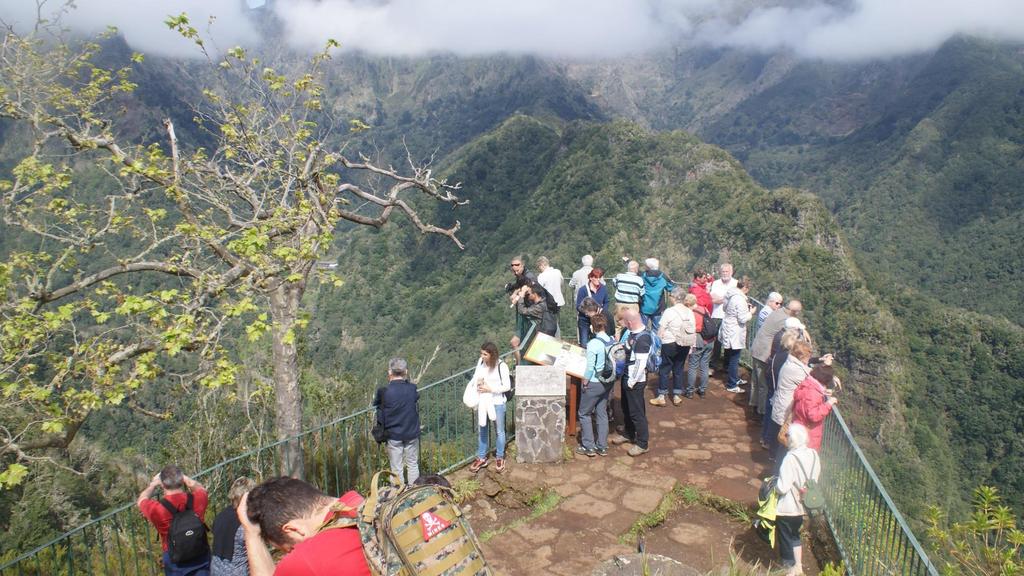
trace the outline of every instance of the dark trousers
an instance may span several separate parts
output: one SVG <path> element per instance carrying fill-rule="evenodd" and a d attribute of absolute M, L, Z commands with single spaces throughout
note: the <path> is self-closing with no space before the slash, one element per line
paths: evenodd
<path fill-rule="evenodd" d="M 780 557 L 784 566 L 789 567 L 795 566 L 795 557 L 793 549 L 801 546 L 800 534 L 800 530 L 803 520 L 803 516 L 785 516 L 779 515 L 776 520 L 777 536 Z"/>
<path fill-rule="evenodd" d="M 762 440 L 767 444 L 769 443 L 768 432 L 768 422 L 770 422 L 772 417 L 772 395 L 769 395 L 766 405 L 765 413 L 763 417 L 762 434 Z"/>
<path fill-rule="evenodd" d="M 583 317 L 578 317 L 577 323 L 580 346 L 585 348 L 587 344 L 592 337 L 591 326 L 589 318 Z"/>
<path fill-rule="evenodd" d="M 680 346 L 675 343 L 663 344 L 661 349 L 662 361 L 659 371 L 659 377 L 657 393 L 660 397 L 667 394 L 669 390 L 669 376 L 671 373 L 672 389 L 673 395 L 682 395 L 684 391 L 684 367 L 689 350 L 689 346 Z"/>
<path fill-rule="evenodd" d="M 210 572 L 210 556 L 208 555 L 204 558 L 176 564 L 171 561 L 169 552 L 163 552 L 162 556 L 165 576 L 209 576 Z"/>
<path fill-rule="evenodd" d="M 622 408 L 624 419 L 624 436 L 641 448 L 648 449 L 648 426 L 644 393 L 646 381 L 639 382 L 632 388 L 627 387 L 628 375 L 621 378 L 620 389 L 622 400 Z"/>
<path fill-rule="evenodd" d="M 713 349 L 711 355 L 710 364 L 714 369 L 718 370 L 722 368 L 722 350 L 721 343 L 716 336 L 713 345 Z"/>
<path fill-rule="evenodd" d="M 787 448 L 778 442 L 778 435 L 782 425 L 776 424 L 770 416 L 763 419 L 763 433 L 766 439 L 768 445 L 769 455 L 775 460 L 773 466 L 774 474 L 778 474 L 780 469 L 782 459 L 787 452 Z"/>

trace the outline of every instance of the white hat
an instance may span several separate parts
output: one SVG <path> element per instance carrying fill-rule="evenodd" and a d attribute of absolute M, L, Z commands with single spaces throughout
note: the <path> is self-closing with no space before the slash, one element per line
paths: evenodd
<path fill-rule="evenodd" d="M 794 317 L 790 317 L 786 319 L 784 326 L 785 329 L 790 329 L 794 328 L 802 330 L 805 330 L 805 326 L 803 324 L 798 318 Z"/>

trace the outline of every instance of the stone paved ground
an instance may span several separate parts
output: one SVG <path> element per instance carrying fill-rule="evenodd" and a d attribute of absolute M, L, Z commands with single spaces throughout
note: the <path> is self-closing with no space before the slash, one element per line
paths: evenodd
<path fill-rule="evenodd" d="M 768 465 L 767 454 L 758 444 L 759 426 L 747 418 L 744 408 L 747 396 L 727 393 L 720 381 L 711 380 L 707 399 L 686 400 L 681 406 L 647 407 L 651 433 L 650 452 L 635 459 L 626 455 L 626 447 L 611 447 L 609 456 L 592 458 L 577 456 L 562 464 L 519 465 L 511 460 L 499 482 L 532 487 L 547 487 L 563 497 L 556 509 L 488 540 L 484 545 L 488 560 L 498 574 L 517 575 L 550 574 L 573 576 L 590 574 L 598 565 L 613 556 L 633 552 L 634 546 L 621 544 L 619 539 L 639 517 L 652 511 L 677 482 L 704 488 L 717 495 L 753 506 L 761 477 Z M 705 572 L 728 563 L 731 553 L 749 562 L 770 562 L 774 554 L 747 526 L 701 506 L 682 507 L 646 537 L 648 551 L 672 557 Z M 523 519 L 530 510 L 508 510 L 482 497 L 468 503 L 470 519 L 480 535 Z M 485 485 L 494 485 L 493 466 L 480 473 Z M 810 558 L 804 563 L 807 574 L 817 573 Z M 454 480 L 473 476 L 465 469 L 453 476 Z"/>

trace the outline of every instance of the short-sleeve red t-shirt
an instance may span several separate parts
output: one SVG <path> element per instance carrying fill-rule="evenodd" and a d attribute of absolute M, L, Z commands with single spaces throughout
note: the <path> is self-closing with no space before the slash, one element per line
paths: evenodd
<path fill-rule="evenodd" d="M 163 551 L 168 551 L 167 535 L 172 518 L 171 514 L 157 499 L 148 499 L 139 504 L 140 511 L 155 527 L 160 537 Z M 193 494 L 193 509 L 202 521 L 206 522 L 204 516 L 208 503 L 208 495 L 205 489 L 197 487 Z M 163 496 L 173 506 L 179 510 L 184 510 L 187 500 L 187 493 L 182 492 Z"/>
<path fill-rule="evenodd" d="M 277 565 L 274 576 L 371 576 L 364 556 L 360 537 L 357 527 L 328 529 L 298 544 Z M 351 507 L 357 507 L 364 499 L 354 491 L 349 491 L 340 497 L 339 501 Z"/>

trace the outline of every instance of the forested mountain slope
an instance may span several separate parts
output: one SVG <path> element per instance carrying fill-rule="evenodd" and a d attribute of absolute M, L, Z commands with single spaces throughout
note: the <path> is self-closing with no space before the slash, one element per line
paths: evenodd
<path fill-rule="evenodd" d="M 842 407 L 902 507 L 916 517 L 930 501 L 958 508 L 971 487 L 981 481 L 998 482 L 1011 493 L 1017 490 L 1014 463 L 1004 460 L 1021 440 L 1021 429 L 979 430 L 977 410 L 1004 410 L 997 394 L 1018 395 L 1012 385 L 1021 367 L 1019 328 L 946 308 L 911 292 L 877 297 L 867 287 L 833 218 L 815 196 L 788 188 L 769 192 L 755 183 L 729 154 L 682 132 L 656 134 L 630 123 L 562 125 L 519 115 L 458 152 L 448 169 L 462 179 L 470 205 L 437 216 L 464 221 L 465 253 L 398 229 L 348 236 L 338 248 L 350 282 L 342 289 L 321 292 L 310 334 L 313 363 L 343 370 L 372 371 L 392 352 L 406 353 L 420 364 L 441 346 L 434 368 L 441 372 L 472 363 L 477 345 L 488 337 L 505 343 L 512 332 L 512 317 L 500 286 L 508 279 L 507 263 L 513 255 L 548 256 L 567 276 L 582 253 L 589 252 L 616 273 L 620 254 L 661 257 L 664 269 L 677 279 L 726 257 L 754 279 L 758 296 L 772 289 L 801 298 L 823 350 L 834 350 L 848 373 Z M 965 338 L 978 343 L 956 368 L 935 359 L 962 345 Z M 976 384 L 986 395 L 946 416 L 954 389 L 969 396 Z M 974 432 L 997 440 L 979 462 L 961 462 L 961 456 L 976 454 Z M 960 330 L 942 334 L 936 327 L 953 324 Z M 977 379 L 982 365 L 990 372 Z"/>
<path fill-rule="evenodd" d="M 856 249 L 861 266 L 884 272 L 888 280 L 919 289 L 953 305 L 1024 322 L 1024 279 L 1019 234 L 1024 218 L 1024 65 L 1021 47 L 960 37 L 952 39 L 935 52 L 922 55 L 856 63 L 805 62 L 782 54 L 767 55 L 731 50 L 690 49 L 639 61 L 570 66 L 569 71 L 612 115 L 626 115 L 659 129 L 685 128 L 734 153 L 757 180 L 771 186 L 795 185 L 815 191 L 834 212 Z"/>

